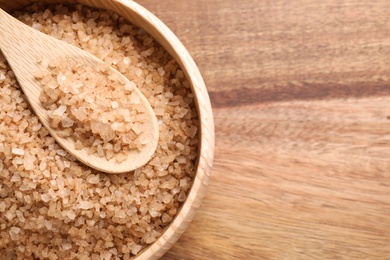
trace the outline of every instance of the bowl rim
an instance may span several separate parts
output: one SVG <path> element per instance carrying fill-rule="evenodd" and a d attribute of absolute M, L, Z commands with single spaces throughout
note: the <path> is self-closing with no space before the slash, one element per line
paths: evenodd
<path fill-rule="evenodd" d="M 196 107 L 198 112 L 200 131 L 199 142 L 199 149 L 196 167 L 196 174 L 186 200 L 181 207 L 174 219 L 163 232 L 161 236 L 154 243 L 147 247 L 134 258 L 140 260 L 157 259 L 167 252 L 185 231 L 192 220 L 205 194 L 211 172 L 214 155 L 215 136 L 214 129 L 214 122 L 210 99 L 202 76 L 194 60 L 188 51 L 177 37 L 164 23 L 148 10 L 131 0 L 111 0 L 132 10 L 138 17 L 132 17 L 129 21 L 144 29 L 167 50 L 172 57 L 176 60 L 188 79 L 195 97 Z M 145 28 L 145 24 L 152 25 L 148 28 Z"/>

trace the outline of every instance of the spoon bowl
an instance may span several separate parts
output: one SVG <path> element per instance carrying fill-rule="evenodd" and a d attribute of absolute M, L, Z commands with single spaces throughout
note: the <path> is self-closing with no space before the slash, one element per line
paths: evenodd
<path fill-rule="evenodd" d="M 36 71 L 44 71 L 48 69 L 39 60 L 45 59 L 49 64 L 59 60 L 90 67 L 97 69 L 105 64 L 104 62 L 93 55 L 74 46 L 54 38 L 38 31 L 26 25 L 9 15 L 4 10 L 0 9 L 0 49 L 10 65 L 32 109 L 53 138 L 69 153 L 78 160 L 91 168 L 108 173 L 120 173 L 132 171 L 146 164 L 152 157 L 157 147 L 158 139 L 158 125 L 156 116 L 146 97 L 142 94 L 138 88 L 134 87 L 134 92 L 138 95 L 140 102 L 144 107 L 145 115 L 143 138 L 148 141 L 144 144 L 141 150 L 130 150 L 126 159 L 120 163 L 114 158 L 108 159 L 101 157 L 96 153 L 91 154 L 85 149 L 76 149 L 75 142 L 72 138 L 60 136 L 58 130 L 51 127 L 48 112 L 43 106 L 40 100 L 40 95 L 42 91 L 42 87 L 39 81 L 35 77 Z M 110 67 L 111 73 L 115 74 L 122 82 L 130 82 L 127 78 L 114 69 Z"/>

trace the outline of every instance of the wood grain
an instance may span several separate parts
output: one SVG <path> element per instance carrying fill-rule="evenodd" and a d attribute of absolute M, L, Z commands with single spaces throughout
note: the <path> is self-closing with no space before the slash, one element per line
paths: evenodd
<path fill-rule="evenodd" d="M 175 32 L 194 57 L 203 75 L 212 99 L 216 129 L 216 150 L 214 166 L 208 190 L 200 210 L 187 231 L 162 259 L 390 259 L 390 68 L 389 64 L 390 52 L 390 1 L 326 0 L 246 0 L 237 2 L 232 0 L 156 1 L 137 0 L 139 3 L 154 13 Z"/>

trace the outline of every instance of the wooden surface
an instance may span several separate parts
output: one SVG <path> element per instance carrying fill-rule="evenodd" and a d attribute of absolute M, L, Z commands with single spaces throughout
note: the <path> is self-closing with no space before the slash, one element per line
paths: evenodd
<path fill-rule="evenodd" d="M 203 75 L 210 94 L 214 111 L 216 130 L 216 149 L 214 167 L 207 193 L 202 205 L 190 227 L 163 259 L 390 259 L 390 2 L 386 0 L 363 1 L 351 0 L 245 0 L 241 1 L 225 0 L 174 0 L 154 1 L 138 0 L 139 3 L 154 13 L 174 31 L 192 54 Z"/>

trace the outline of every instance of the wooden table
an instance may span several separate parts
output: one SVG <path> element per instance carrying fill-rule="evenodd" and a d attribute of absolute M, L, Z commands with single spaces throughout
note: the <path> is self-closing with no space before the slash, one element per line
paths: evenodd
<path fill-rule="evenodd" d="M 138 2 L 154 13 L 176 33 L 196 60 L 207 84 L 214 109 L 216 132 L 215 162 L 207 194 L 199 211 L 189 229 L 163 259 L 390 259 L 390 0 L 359 1 L 355 0 L 191 0 L 172 0 L 156 1 L 138 0 Z"/>

